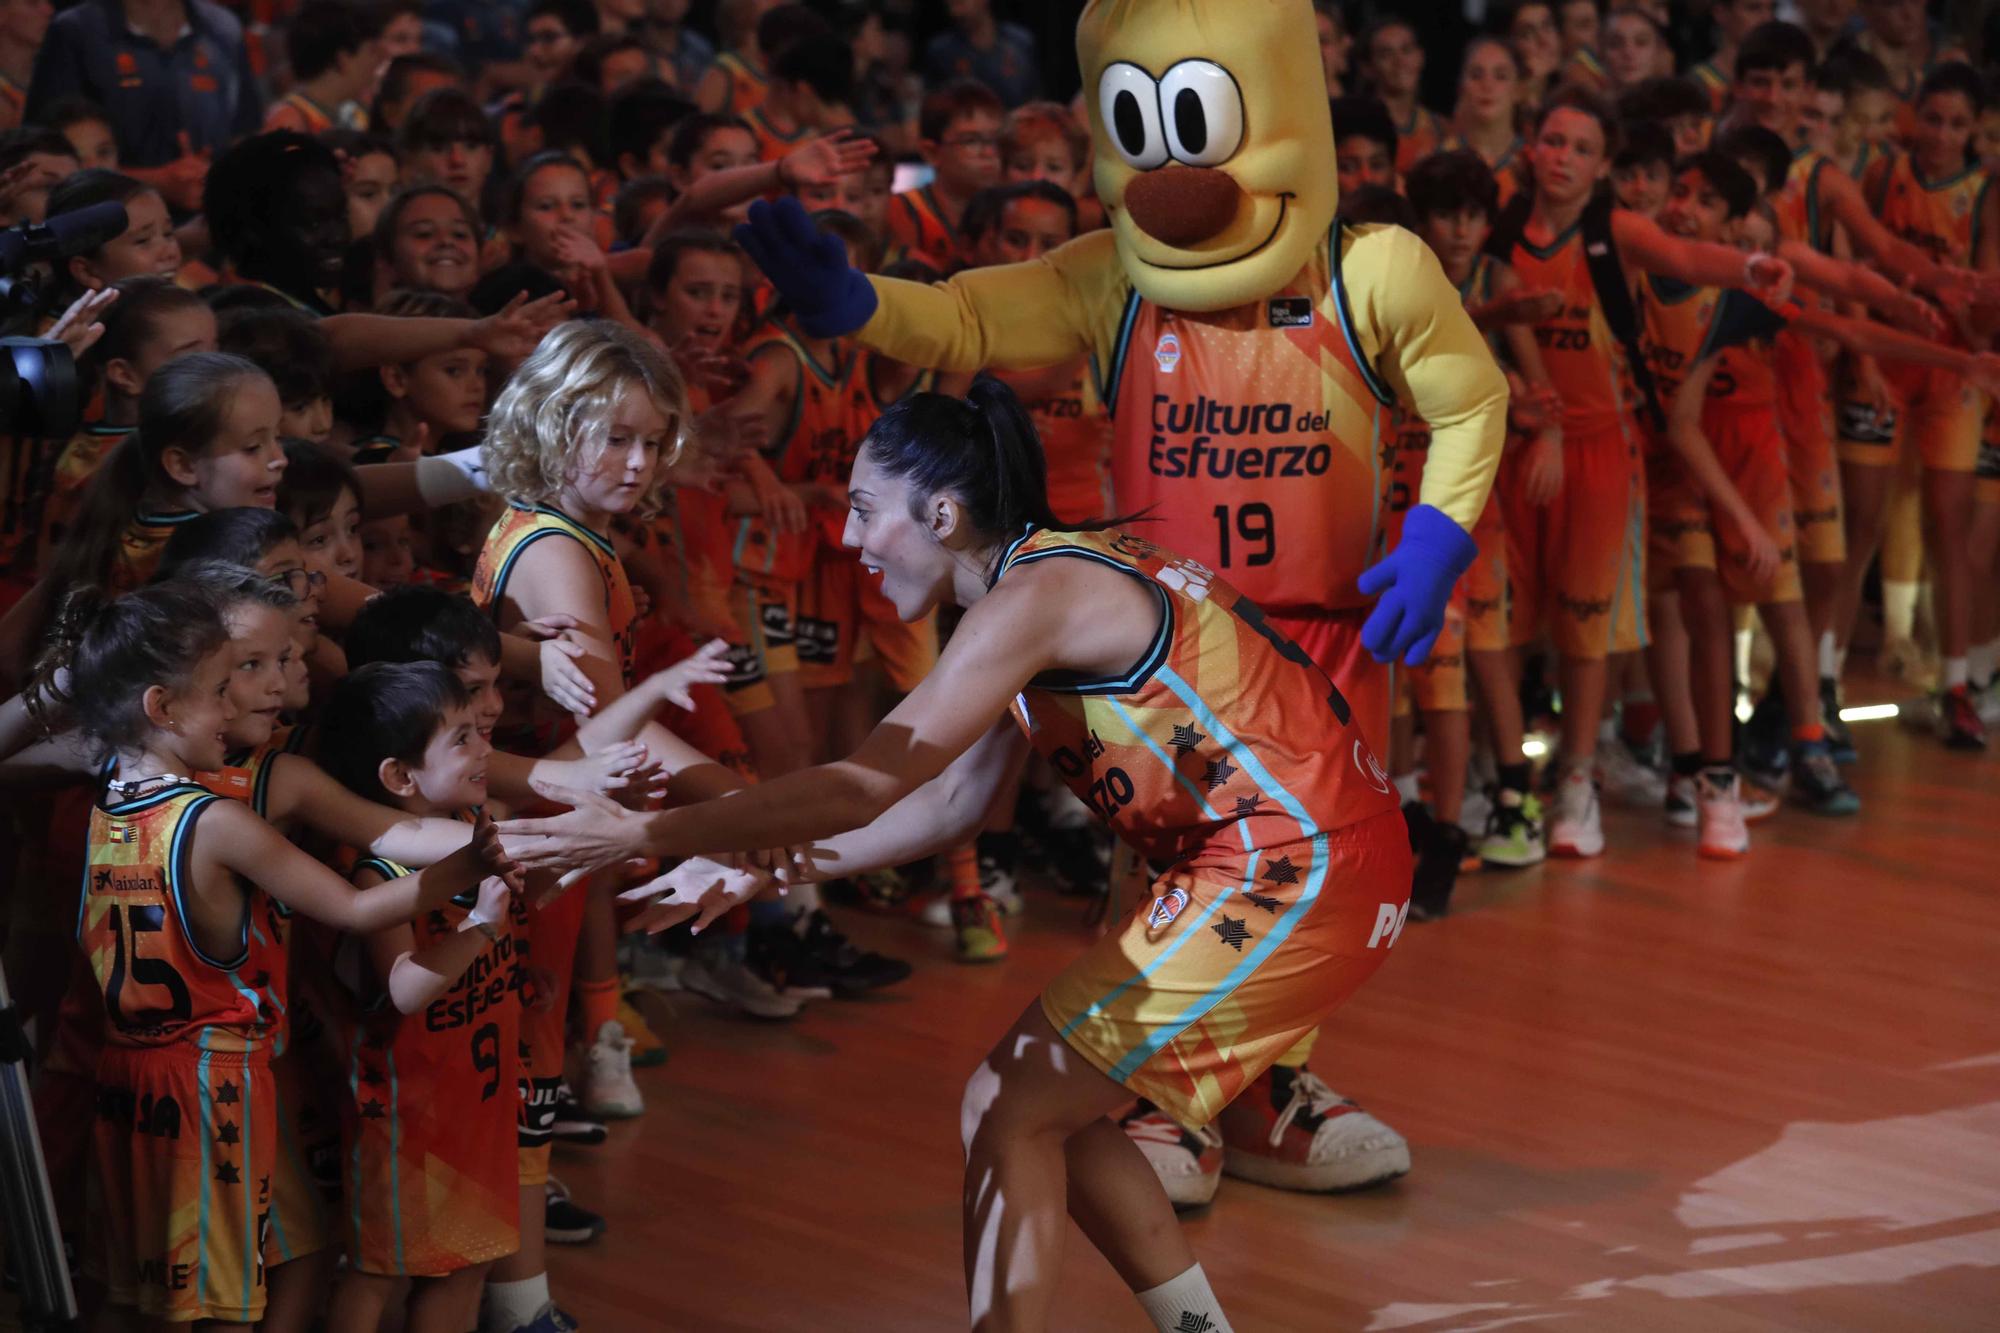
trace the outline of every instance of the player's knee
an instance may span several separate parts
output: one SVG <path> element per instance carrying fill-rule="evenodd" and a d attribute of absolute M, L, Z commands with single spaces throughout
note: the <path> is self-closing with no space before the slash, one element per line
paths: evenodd
<path fill-rule="evenodd" d="M 1001 1099 L 1002 1082 L 990 1059 L 981 1063 L 967 1080 L 962 1091 L 959 1115 L 961 1144 L 968 1158 L 973 1153 L 975 1143 L 988 1128 Z"/>

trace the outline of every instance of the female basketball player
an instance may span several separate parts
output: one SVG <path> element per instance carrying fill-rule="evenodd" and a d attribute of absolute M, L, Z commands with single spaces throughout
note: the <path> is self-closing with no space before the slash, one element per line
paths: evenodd
<path fill-rule="evenodd" d="M 815 878 L 903 862 L 971 836 L 1033 747 L 1114 830 L 1161 869 L 1151 899 L 1052 982 L 968 1080 L 960 1120 L 969 1163 L 963 1200 L 964 1258 L 972 1321 L 981 1328 L 1043 1328 L 1050 1317 L 1067 1208 L 1163 1328 L 1227 1328 L 1149 1163 L 1109 1116 L 1142 1095 L 1187 1125 L 1201 1126 L 1371 974 L 1400 930 L 1410 881 L 1409 843 L 1389 785 L 1329 679 L 1213 573 L 1119 529 L 1065 530 L 1048 515 L 1042 454 L 1021 405 L 1003 385 L 982 380 L 969 401 L 921 393 L 889 409 L 866 439 L 853 469 L 845 537 L 907 622 L 950 602 L 966 612 L 937 667 L 849 757 L 679 811 L 632 817 L 594 803 L 560 817 L 507 824 L 508 849 L 531 865 L 750 851 L 814 843 Z M 724 909 L 719 889 L 699 902 L 655 897 L 648 926 Z"/>

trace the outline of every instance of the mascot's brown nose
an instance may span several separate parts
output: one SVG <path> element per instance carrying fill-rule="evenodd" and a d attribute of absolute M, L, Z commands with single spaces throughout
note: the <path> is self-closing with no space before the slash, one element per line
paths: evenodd
<path fill-rule="evenodd" d="M 1186 249 L 1224 232 L 1237 215 L 1245 193 L 1232 177 L 1222 170 L 1171 165 L 1136 176 L 1126 187 L 1123 201 L 1135 224 L 1147 234 L 1172 247 Z"/>

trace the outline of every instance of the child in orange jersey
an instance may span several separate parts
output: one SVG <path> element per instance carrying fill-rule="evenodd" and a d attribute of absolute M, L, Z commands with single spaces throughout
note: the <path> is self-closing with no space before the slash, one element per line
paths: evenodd
<path fill-rule="evenodd" d="M 378 1327 L 399 1278 L 412 1278 L 404 1324 L 413 1333 L 460 1333 L 474 1323 L 480 1289 L 492 1261 L 519 1249 L 517 1173 L 514 1152 L 520 1006 L 528 968 L 526 914 L 503 880 L 490 879 L 472 892 L 366 936 L 357 970 L 360 1013 L 347 1034 L 349 1099 L 344 1109 L 342 1181 L 348 1200 L 348 1270 L 327 1313 L 331 1333 L 365 1333 Z M 486 800 L 486 767 L 493 749 L 479 732 L 470 697 L 448 666 L 426 662 L 361 667 L 338 686 L 326 708 L 322 762 L 352 792 L 415 815 L 473 820 Z M 407 872 L 385 857 L 361 857 L 351 870 L 355 886 L 366 889 Z"/>
<path fill-rule="evenodd" d="M 1525 143 L 1518 128 L 1525 87 L 1519 59 L 1512 46 L 1497 36 L 1478 36 L 1469 41 L 1462 59 L 1456 105 L 1450 131 L 1442 146 L 1449 148 L 1467 148 L 1477 153 L 1494 174 L 1498 183 L 1500 207 L 1505 207 L 1526 179 Z"/>
<path fill-rule="evenodd" d="M 266 1301 L 262 1244 L 276 1136 L 269 1057 L 284 1030 L 285 960 L 271 924 L 281 904 L 347 930 L 371 930 L 439 905 L 503 865 L 488 835 L 429 869 L 362 895 L 293 846 L 241 802 L 222 800 L 182 775 L 222 768 L 234 706 L 228 689 L 238 653 L 212 603 L 196 592 L 167 585 L 105 603 L 71 602 L 39 688 L 62 703 L 83 733 L 118 761 L 107 795 L 93 813 L 79 935 L 101 987 L 109 1026 L 98 1069 L 100 1113 L 95 1152 L 102 1244 L 90 1267 L 105 1283 L 110 1301 L 153 1319 L 205 1319 L 245 1329 L 263 1316 Z M 68 667 L 69 679 L 59 694 L 48 684 L 56 666 Z M 160 1112 L 172 1103 L 185 1121 L 168 1126 Z"/>
<path fill-rule="evenodd" d="M 716 32 L 722 49 L 695 90 L 695 100 L 703 112 L 741 116 L 761 104 L 767 94 L 770 76 L 767 53 L 759 45 L 760 22 L 764 14 L 776 7 L 780 0 L 722 0 L 717 9 Z"/>
<path fill-rule="evenodd" d="M 1396 171 L 1399 178 L 1440 146 L 1447 130 L 1443 120 L 1419 101 L 1425 53 L 1415 26 L 1407 19 L 1393 16 L 1377 20 L 1363 32 L 1360 39 L 1364 68 L 1374 93 L 1388 110 L 1397 131 Z"/>
<path fill-rule="evenodd" d="M 935 174 L 930 184 L 898 195 L 890 203 L 888 236 L 893 257 L 912 256 L 946 274 L 956 268 L 963 259 L 958 228 L 965 207 L 976 192 L 1001 181 L 1001 139 L 1004 109 L 998 97 L 982 83 L 959 79 L 927 95 L 921 107 L 919 125 L 922 153 Z"/>
<path fill-rule="evenodd" d="M 382 58 L 377 40 L 381 20 L 372 13 L 337 0 L 310 0 L 286 21 L 286 53 L 294 83 L 291 91 L 271 104 L 265 115 L 264 131 L 290 130 L 313 136 L 343 124 L 343 107 L 363 101 L 375 84 Z"/>
<path fill-rule="evenodd" d="M 1943 667 L 1937 721 L 1939 735 L 1953 748 L 1983 749 L 1986 731 L 1968 682 L 1974 572 L 1967 563 L 1973 487 L 1985 405 L 1985 396 L 1959 376 L 1928 369 L 1901 369 L 1884 372 L 1901 421 L 1887 448 L 1851 440 L 1840 445 L 1848 521 L 1847 577 L 1835 615 L 1835 632 L 1844 636 L 1851 627 L 1866 574 L 1881 539 L 1884 503 L 1893 462 L 1912 450 L 1923 460 L 1926 532 L 1937 591 L 1937 619 Z M 1925 249 L 1937 263 L 1969 268 L 1981 258 L 1981 240 L 2000 229 L 2000 198 L 1981 167 L 1966 165 L 1966 151 L 1984 101 L 1984 89 L 1970 65 L 1943 65 L 1926 78 L 1916 100 L 1916 125 L 1910 153 L 1875 164 L 1862 187 L 1884 225 L 1902 238 Z"/>

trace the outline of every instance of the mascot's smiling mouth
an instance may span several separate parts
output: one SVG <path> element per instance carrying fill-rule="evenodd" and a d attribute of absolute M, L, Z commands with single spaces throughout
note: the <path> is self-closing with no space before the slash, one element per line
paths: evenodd
<path fill-rule="evenodd" d="M 1280 211 L 1269 234 L 1259 243 L 1246 251 L 1228 258 L 1207 263 L 1191 264 L 1178 264 L 1160 263 L 1136 257 L 1138 261 L 1152 268 L 1178 272 L 1190 272 L 1227 266 L 1252 257 L 1271 245 L 1280 234 L 1288 213 L 1289 203 L 1296 197 L 1292 191 L 1279 193 Z"/>

